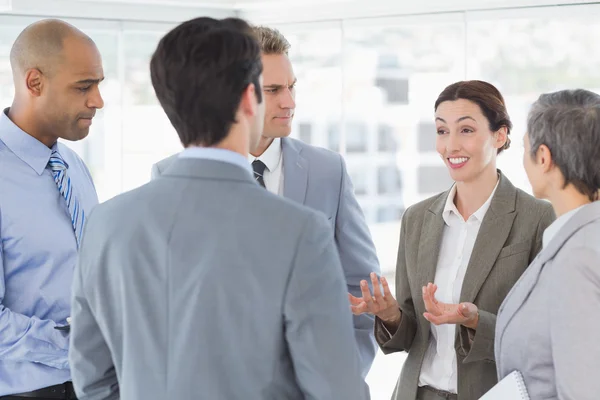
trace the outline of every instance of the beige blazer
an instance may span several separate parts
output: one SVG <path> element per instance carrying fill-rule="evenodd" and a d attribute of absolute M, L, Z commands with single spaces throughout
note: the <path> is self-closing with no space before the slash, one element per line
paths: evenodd
<path fill-rule="evenodd" d="M 457 356 L 458 400 L 476 400 L 498 382 L 494 358 L 494 337 L 497 312 L 506 295 L 542 247 L 542 236 L 545 228 L 551 224 L 555 217 L 551 204 L 536 199 L 513 186 L 507 178 L 500 173 L 500 180 L 489 209 L 482 222 L 468 266 L 460 297 L 460 302 L 471 302 L 477 305 L 480 311 L 479 326 L 475 333 L 460 325 L 455 343 Z M 442 214 L 449 190 L 408 208 L 402 219 L 396 274 L 396 295 L 402 314 L 400 326 L 393 336 L 389 335 L 378 318 L 375 325 L 375 336 L 384 354 L 406 350 L 408 355 L 393 395 L 394 400 L 415 400 L 421 366 L 430 340 L 430 323 L 422 316 L 425 311 L 421 288 L 429 282 L 433 282 L 445 223 Z M 474 335 L 472 345 L 469 340 L 469 334 Z"/>

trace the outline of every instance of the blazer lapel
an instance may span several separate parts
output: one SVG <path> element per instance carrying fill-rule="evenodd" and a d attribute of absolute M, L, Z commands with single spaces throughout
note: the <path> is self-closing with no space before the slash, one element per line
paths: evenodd
<path fill-rule="evenodd" d="M 496 354 L 498 354 L 498 349 L 500 349 L 504 331 L 513 317 L 528 297 L 535 286 L 541 273 L 544 265 L 540 257 L 545 250 L 542 250 L 512 288 L 502 303 L 498 311 L 496 325 L 496 333 L 495 346 Z"/>
<path fill-rule="evenodd" d="M 480 228 L 466 272 L 459 302 L 473 302 L 495 263 L 498 255 L 505 243 L 511 230 L 515 217 L 516 189 L 501 173 L 500 175 L 498 187 Z"/>
<path fill-rule="evenodd" d="M 425 214 L 419 243 L 418 260 L 418 270 L 416 276 L 418 288 L 425 286 L 430 282 L 434 282 L 436 269 L 445 225 L 442 215 L 445 203 L 450 191 L 447 191 L 436 200 Z M 422 296 L 419 295 L 420 301 L 422 304 Z"/>
<path fill-rule="evenodd" d="M 284 189 L 283 191 L 284 197 L 292 200 L 300 204 L 304 204 L 306 196 L 308 177 L 308 162 L 301 154 L 301 149 L 292 139 L 286 138 L 282 138 L 283 166 L 284 182 L 283 180 Z"/>
<path fill-rule="evenodd" d="M 556 254 L 569 239 L 572 236 L 584 226 L 597 220 L 600 219 L 600 201 L 596 201 L 583 207 L 574 214 L 571 217 L 548 244 L 547 248 L 540 252 L 539 257 L 541 263 L 545 263 L 556 255 Z"/>

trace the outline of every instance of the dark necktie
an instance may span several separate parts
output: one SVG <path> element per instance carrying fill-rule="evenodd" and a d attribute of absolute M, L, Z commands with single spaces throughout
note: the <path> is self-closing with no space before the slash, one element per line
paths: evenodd
<path fill-rule="evenodd" d="M 263 176 L 266 168 L 266 165 L 261 161 L 257 159 L 252 163 L 252 167 L 254 172 L 254 176 L 257 182 L 264 188 L 266 188 Z"/>

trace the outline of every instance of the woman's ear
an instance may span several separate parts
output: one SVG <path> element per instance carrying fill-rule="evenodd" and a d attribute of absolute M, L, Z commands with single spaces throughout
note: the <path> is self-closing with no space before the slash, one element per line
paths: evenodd
<path fill-rule="evenodd" d="M 508 128 L 505 126 L 503 126 L 495 132 L 495 147 L 498 149 L 508 148 L 510 144 L 510 139 L 508 136 Z"/>

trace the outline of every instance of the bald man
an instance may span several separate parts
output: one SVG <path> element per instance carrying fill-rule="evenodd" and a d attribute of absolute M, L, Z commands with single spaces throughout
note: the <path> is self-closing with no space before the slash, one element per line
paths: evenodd
<path fill-rule="evenodd" d="M 0 399 L 74 399 L 68 361 L 69 334 L 66 326 L 70 311 L 71 282 L 86 217 L 98 201 L 90 173 L 80 158 L 57 139 L 76 141 L 87 137 L 96 110 L 104 106 L 98 87 L 103 78 L 101 57 L 93 41 L 75 27 L 58 20 L 43 20 L 27 27 L 15 41 L 10 56 L 15 88 L 15 96 L 11 107 L 0 113 Z"/>

